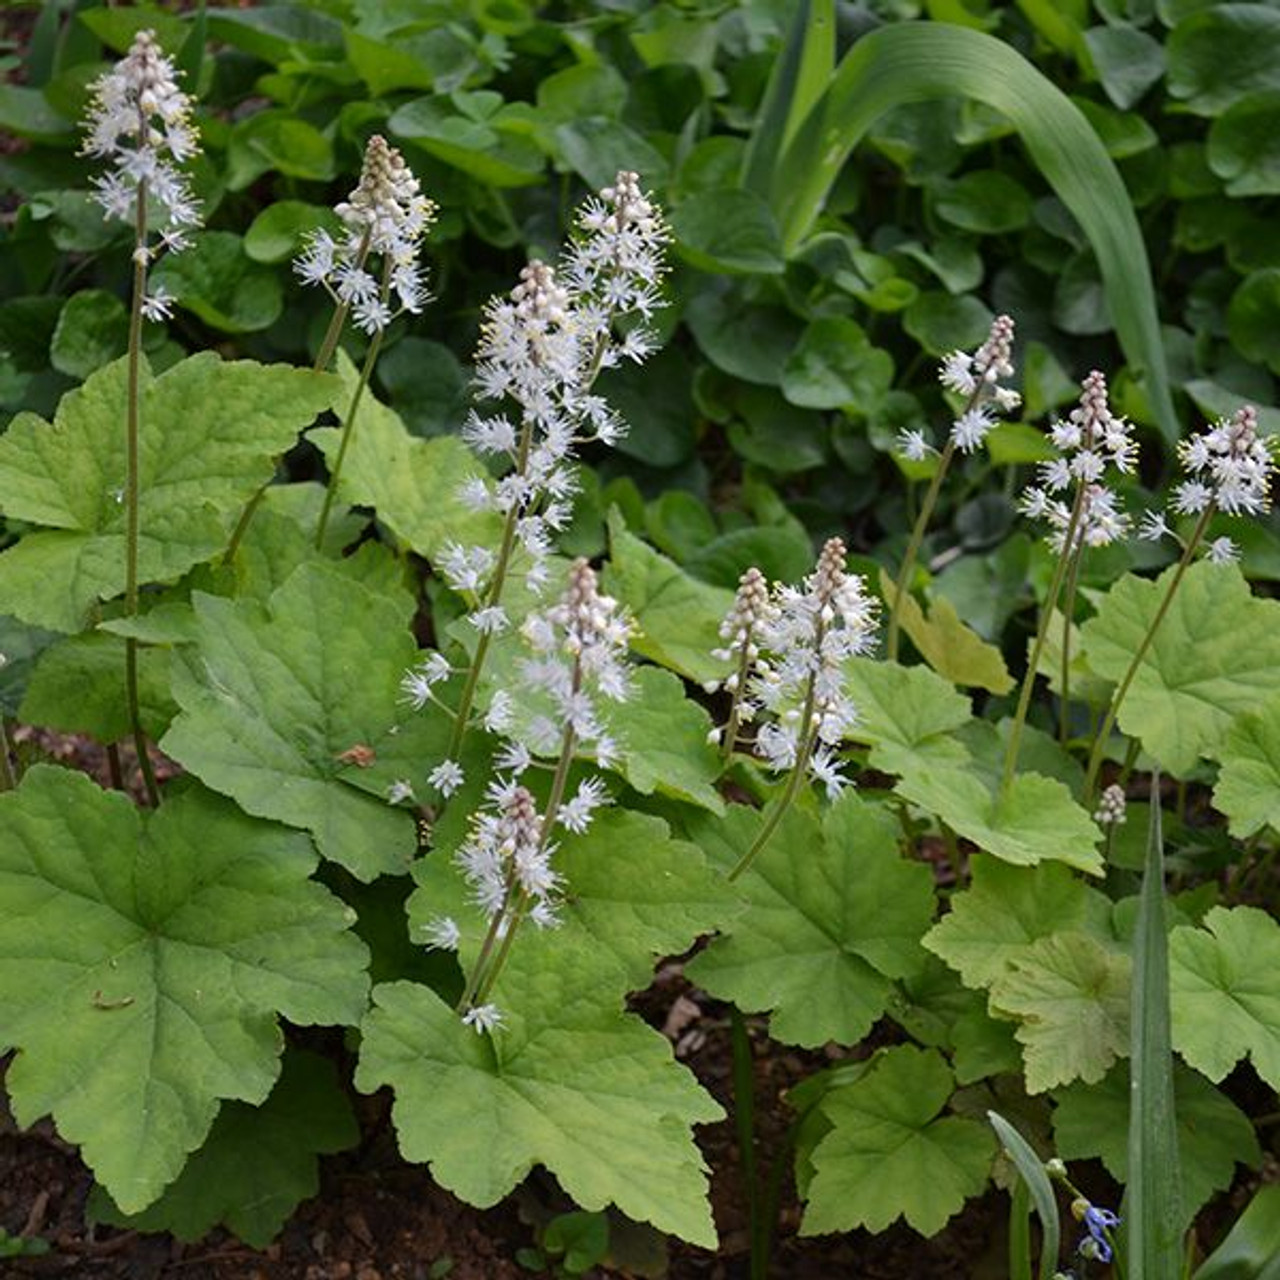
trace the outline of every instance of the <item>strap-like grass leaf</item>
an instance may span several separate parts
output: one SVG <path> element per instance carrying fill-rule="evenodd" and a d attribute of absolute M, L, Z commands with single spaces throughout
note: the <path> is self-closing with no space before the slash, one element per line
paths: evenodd
<path fill-rule="evenodd" d="M 1167 386 L 1167 373 L 1146 249 L 1126 189 L 1103 145 L 1078 108 L 1017 52 L 990 36 L 950 24 L 903 23 L 885 27 L 860 39 L 841 63 L 826 92 L 782 151 L 773 173 L 771 197 L 787 249 L 793 252 L 807 233 L 851 151 L 883 113 L 901 104 L 957 95 L 974 99 L 1003 113 L 1017 129 L 1033 162 L 1081 225 L 1096 255 L 1118 337 L 1133 368 L 1146 377 L 1151 407 L 1167 440 L 1181 434 Z"/>
<path fill-rule="evenodd" d="M 1012 1160 L 1029 1192 L 1042 1224 L 1042 1244 L 1039 1274 L 1040 1280 L 1048 1280 L 1055 1273 L 1060 1249 L 1060 1222 L 1055 1194 L 1042 1161 L 1013 1125 L 994 1111 L 987 1111 L 988 1118 L 1008 1156 Z"/>

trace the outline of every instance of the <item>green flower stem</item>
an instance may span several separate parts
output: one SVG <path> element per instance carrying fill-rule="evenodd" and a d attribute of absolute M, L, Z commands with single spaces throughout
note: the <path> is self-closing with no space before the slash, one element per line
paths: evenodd
<path fill-rule="evenodd" d="M 138 182 L 135 209 L 135 242 L 131 306 L 128 335 L 125 504 L 126 508 L 126 566 L 125 607 L 128 617 L 137 616 L 139 604 L 140 479 L 139 470 L 141 333 L 147 282 L 147 181 L 143 179 Z M 160 796 L 152 768 L 140 717 L 137 671 L 137 640 L 131 637 L 126 639 L 126 690 L 127 712 L 148 801 L 152 807 L 159 807 Z M 141 124 L 145 138 L 147 126 L 144 119 Z"/>
<path fill-rule="evenodd" d="M 449 760 L 459 760 L 469 723 L 471 710 L 478 687 L 480 677 L 491 641 L 491 632 L 485 631 L 480 634 L 475 652 L 470 663 L 457 710 L 446 755 Z M 484 608 L 495 608 L 500 602 L 514 549 L 516 532 L 520 513 L 514 504 L 506 515 L 495 569 L 484 599 Z M 522 428 L 517 450 L 516 471 L 522 474 L 527 464 L 532 443 L 533 425 L 527 418 Z"/>
<path fill-rule="evenodd" d="M 736 881 L 747 869 L 770 839 L 798 794 L 806 778 L 809 761 L 815 742 L 817 729 L 813 722 L 816 700 L 816 673 L 810 672 L 800 722 L 804 727 L 797 748 L 797 756 L 783 792 L 752 843 L 728 874 L 729 882 Z M 826 625 L 820 615 L 815 630 L 813 650 L 815 654 L 820 653 Z"/>
<path fill-rule="evenodd" d="M 930 484 L 913 529 L 895 585 L 894 598 L 891 605 L 886 642 L 888 660 L 896 661 L 898 657 L 901 607 L 914 573 L 920 548 L 939 496 L 943 482 L 955 452 L 954 440 L 949 438 L 940 456 L 938 466 Z"/>
<path fill-rule="evenodd" d="M 314 545 L 318 551 L 322 547 L 345 458 L 353 435 L 356 415 L 365 390 L 369 383 L 381 349 L 386 328 L 379 328 L 371 339 L 343 424 L 338 453 L 331 470 L 318 525 Z M 389 296 L 393 263 L 389 255 L 384 266 L 380 293 L 381 301 L 385 304 Z"/>
<path fill-rule="evenodd" d="M 1070 630 L 1075 609 L 1080 569 L 1084 549 L 1082 545 L 1077 547 L 1070 560 L 1062 609 L 1063 625 L 1061 648 L 1060 687 L 1059 741 L 1065 747 L 1069 739 L 1069 707 L 1071 648 Z"/>
<path fill-rule="evenodd" d="M 10 748 L 6 721 L 0 716 L 0 792 L 13 790 L 17 783 L 16 771 L 11 761 Z"/>
<path fill-rule="evenodd" d="M 565 727 L 560 753 L 541 825 L 539 853 L 547 844 L 561 808 L 578 736 L 572 726 Z M 504 933 L 498 950 L 472 997 L 470 1003 L 482 1004 L 486 1001 L 506 963 L 518 928 L 528 910 L 531 895 L 521 889 L 517 900 L 509 913 L 509 923 Z M 575 662 L 572 685 L 573 692 L 578 693 L 581 681 L 580 666 Z M 500 912 L 495 924 L 503 918 Z M 498 931 L 491 925 L 491 934 Z"/>
<path fill-rule="evenodd" d="M 1191 536 L 1188 540 L 1170 583 L 1151 623 L 1112 698 L 1102 724 L 1094 741 L 1086 773 L 1083 791 L 1084 802 L 1087 808 L 1094 799 L 1104 752 L 1121 706 L 1167 612 L 1213 515 L 1216 511 L 1216 503 L 1211 500 L 1201 513 Z"/>
<path fill-rule="evenodd" d="M 1086 488 L 1081 484 L 1077 488 L 1071 512 L 1064 535 L 1063 548 L 1057 559 L 1023 680 L 1006 750 L 999 792 L 999 799 L 1006 797 L 1011 786 L 1017 765 L 1021 735 L 1029 708 L 1031 695 L 1046 641 L 1053 611 L 1057 604 L 1068 566 L 1074 555 L 1066 549 L 1073 547 L 1085 504 Z"/>

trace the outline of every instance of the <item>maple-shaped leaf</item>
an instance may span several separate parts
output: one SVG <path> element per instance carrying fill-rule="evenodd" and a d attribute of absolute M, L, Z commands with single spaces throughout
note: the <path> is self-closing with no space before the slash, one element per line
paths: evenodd
<path fill-rule="evenodd" d="M 894 823 L 885 809 L 846 792 L 820 822 L 810 814 L 793 807 L 737 884 L 748 909 L 686 967 L 689 976 L 715 995 L 752 1012 L 770 1011 L 770 1035 L 787 1043 L 816 1047 L 826 1042 L 857 1043 L 885 1011 L 892 991 L 891 979 L 902 978 L 924 966 L 918 942 L 933 918 L 934 902 L 931 873 L 925 865 L 901 858 Z M 760 827 L 760 813 L 738 806 L 720 823 L 703 822 L 692 831 L 712 860 L 728 871 L 750 845 Z"/>
<path fill-rule="evenodd" d="M 1015 775 L 1006 792 L 1001 786 L 1003 743 L 996 727 L 972 718 L 967 700 L 927 668 L 855 659 L 846 666 L 851 696 L 860 716 L 851 735 L 870 745 L 869 764 L 899 776 L 895 792 L 933 814 L 984 850 L 1006 861 L 1027 866 L 1052 859 L 1088 871 L 1101 871 L 1103 864 L 1097 849 L 1098 831 L 1090 816 L 1076 801 L 1062 780 L 1027 767 Z"/>
<path fill-rule="evenodd" d="M 407 870 L 417 846 L 413 817 L 365 789 L 360 774 L 386 749 L 400 749 L 399 729 L 415 715 L 397 702 L 400 680 L 419 655 L 409 626 L 415 603 L 405 590 L 372 592 L 336 566 L 304 562 L 262 605 L 252 600 L 237 601 L 197 593 L 193 601 L 201 639 L 174 664 L 173 693 L 181 709 L 161 743 L 163 749 L 213 788 L 233 797 L 247 812 L 311 831 L 322 855 L 345 866 L 361 879 Z"/>
<path fill-rule="evenodd" d="M 1091 935 L 1076 930 L 1050 934 L 1008 958 L 1003 974 L 992 984 L 990 1002 L 992 1012 L 1018 1019 L 1015 1036 L 1023 1047 L 1027 1091 L 1034 1094 L 1079 1079 L 1087 1083 L 1099 1081 L 1118 1058 L 1128 1053 L 1131 964 L 1128 955 L 1109 949 Z"/>
<path fill-rule="evenodd" d="M 187 1242 L 197 1241 L 221 1223 L 254 1248 L 267 1248 L 299 1204 L 319 1191 L 318 1155 L 345 1150 L 359 1141 L 359 1128 L 332 1061 L 313 1053 L 296 1049 L 285 1053 L 280 1077 L 267 1100 L 257 1107 L 238 1102 L 224 1103 L 207 1138 L 159 1200 L 138 1214 L 124 1214 L 101 1187 L 95 1187 L 89 1199 L 89 1216 L 96 1221 L 145 1232 L 169 1232 Z"/>
<path fill-rule="evenodd" d="M 403 1155 L 429 1164 L 434 1179 L 470 1204 L 486 1208 L 504 1198 L 537 1165 L 544 1165 L 579 1206 L 591 1211 L 612 1203 L 629 1217 L 709 1248 L 716 1239 L 707 1199 L 707 1168 L 692 1138 L 691 1125 L 722 1119 L 721 1108 L 674 1059 L 667 1039 L 599 993 L 596 948 L 557 931 L 522 933 L 494 991 L 506 1023 L 494 1033 L 478 1035 L 429 988 L 403 981 L 374 988 L 374 1008 L 364 1022 L 356 1086 L 368 1092 L 387 1084 L 396 1092 L 393 1115 Z"/>
<path fill-rule="evenodd" d="M 923 945 L 960 973 L 967 987 L 987 987 L 1003 975 L 1008 960 L 1024 951 L 1029 944 L 1056 931 L 1077 929 L 1101 935 L 1109 926 L 1110 901 L 1059 864 L 1046 863 L 1032 868 L 1014 867 L 982 854 L 971 858 L 971 887 L 951 897 L 951 910 L 925 937 Z"/>
<path fill-rule="evenodd" d="M 985 1190 L 996 1143 L 987 1126 L 970 1119 L 940 1114 L 954 1090 L 954 1078 L 940 1053 L 904 1045 L 882 1051 L 864 1074 L 852 1083 L 829 1090 L 819 1107 L 830 1129 L 809 1155 L 812 1170 L 801 1232 L 802 1236 L 862 1228 L 881 1232 L 900 1216 L 924 1236 L 936 1234 L 969 1198 Z"/>
<path fill-rule="evenodd" d="M 1228 1098 L 1196 1072 L 1175 1061 L 1173 1075 L 1184 1224 L 1188 1224 L 1217 1191 L 1225 1190 L 1234 1180 L 1237 1162 L 1256 1167 L 1262 1156 L 1250 1119 Z M 1128 1067 L 1116 1066 L 1101 1083 L 1071 1086 L 1055 1094 L 1054 1129 L 1056 1154 L 1066 1160 L 1100 1157 L 1110 1173 L 1123 1185 L 1129 1178 L 1128 1134 L 1131 1092 Z"/>
<path fill-rule="evenodd" d="M 1121 705 L 1117 723 L 1123 732 L 1139 739 L 1170 773 L 1186 777 L 1203 755 L 1219 758 L 1225 735 L 1236 715 L 1253 710 L 1269 695 L 1280 691 L 1280 602 L 1254 597 L 1237 566 L 1201 562 L 1189 566 Z M 1082 626 L 1081 636 L 1090 669 L 1116 682 L 1122 678 L 1161 606 L 1173 569 L 1154 582 L 1126 575 L 1100 601 L 1097 614 Z"/>
<path fill-rule="evenodd" d="M 1280 1089 L 1280 923 L 1258 908 L 1242 907 L 1214 907 L 1205 915 L 1204 928 L 1178 927 L 1170 934 L 1170 989 L 1174 1046 L 1188 1062 L 1216 1082 L 1222 1079 L 1242 1057 L 1248 1056 L 1259 1074 L 1273 1089 Z"/>
<path fill-rule="evenodd" d="M 366 1006 L 368 950 L 348 929 L 354 914 L 310 876 L 316 861 L 310 842 L 299 834 L 249 817 L 223 799 L 195 786 L 169 798 L 161 810 L 143 815 L 121 794 L 104 792 L 82 775 L 44 765 L 29 769 L 19 788 L 0 797 L 0 1035 L 18 1052 L 6 1076 L 15 1115 L 23 1125 L 51 1113 L 65 1139 L 80 1144 L 85 1160 L 124 1211 L 137 1211 L 155 1200 L 207 1134 L 223 1098 L 261 1103 L 277 1078 L 282 1041 L 278 1016 L 302 1024 L 358 1022 Z"/>
<path fill-rule="evenodd" d="M 485 474 L 482 466 L 457 436 L 442 436 L 429 440 L 411 435 L 396 412 L 379 402 L 366 387 L 356 414 L 336 493 L 343 503 L 375 508 L 380 521 L 405 545 L 429 560 L 434 560 L 447 543 L 496 545 L 501 531 L 498 518 L 491 513 L 479 514 L 459 497 L 465 481 Z M 308 437 L 322 450 L 330 467 L 334 465 L 343 434 L 339 428 L 326 427 L 313 430 Z M 346 394 L 336 406 L 344 415 L 359 376 L 350 360 L 339 350 L 336 369 Z"/>
<path fill-rule="evenodd" d="M 225 362 L 209 351 L 182 360 L 157 378 L 141 369 L 139 580 L 170 581 L 223 548 L 246 501 L 273 473 L 275 460 L 333 399 L 337 386 L 331 377 L 285 366 L 264 366 L 252 361 Z M 97 371 L 61 401 L 52 424 L 28 413 L 18 415 L 0 440 L 0 513 L 40 526 L 0 555 L 0 611 L 57 631 L 78 632 L 93 605 L 125 591 L 126 359 Z"/>
<path fill-rule="evenodd" d="M 573 945 L 596 950 L 597 982 L 609 989 L 619 1009 L 626 993 L 648 986 L 656 959 L 685 950 L 701 935 L 718 928 L 740 911 L 734 892 L 708 865 L 697 845 L 671 838 L 667 823 L 656 817 L 620 809 L 598 812 L 585 834 L 558 833 L 552 866 L 564 884 L 557 938 L 573 935 Z M 459 926 L 461 955 L 465 965 L 473 963 L 487 928 L 487 919 L 472 901 L 472 892 L 448 851 L 438 846 L 413 866 L 416 887 L 406 906 L 414 939 L 429 938 L 433 922 L 446 915 Z M 522 947 L 523 933 L 513 946 Z"/>
<path fill-rule="evenodd" d="M 1267 827 L 1280 828 L 1280 697 L 1272 697 L 1255 711 L 1240 715 L 1228 729 L 1221 747 L 1222 766 L 1214 790 L 1214 806 L 1228 818 L 1230 832 L 1241 839 L 1247 838 Z"/>

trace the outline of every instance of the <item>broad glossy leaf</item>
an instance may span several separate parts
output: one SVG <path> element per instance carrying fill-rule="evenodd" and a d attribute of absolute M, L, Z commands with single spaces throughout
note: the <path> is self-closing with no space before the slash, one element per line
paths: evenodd
<path fill-rule="evenodd" d="M 322 183 L 334 178 L 335 164 L 332 141 L 326 134 L 294 113 L 284 109 L 268 109 L 251 114 L 232 128 L 227 145 L 227 184 L 232 191 L 242 191 L 264 174 L 274 171 L 291 178 Z"/>
<path fill-rule="evenodd" d="M 845 408 L 869 415 L 889 389 L 894 377 L 893 361 L 889 353 L 873 345 L 860 325 L 847 317 L 829 316 L 812 321 L 802 335 L 783 370 L 782 391 L 788 402 L 801 407 L 824 410 Z"/>
<path fill-rule="evenodd" d="M 395 1090 L 393 1117 L 404 1157 L 429 1164 L 435 1180 L 469 1203 L 488 1208 L 503 1198 L 538 1164 L 545 1166 L 577 1204 L 588 1211 L 613 1203 L 628 1216 L 709 1248 L 717 1239 L 707 1203 L 706 1166 L 692 1139 L 691 1125 L 721 1119 L 722 1109 L 673 1058 L 667 1040 L 638 1019 L 599 999 L 592 949 L 575 948 L 553 933 L 533 930 L 514 947 L 495 992 L 508 1022 L 493 1035 L 477 1035 L 430 988 L 396 982 L 374 988 L 374 1009 L 364 1022 L 356 1086 L 368 1092 L 387 1084 Z"/>
<path fill-rule="evenodd" d="M 685 317 L 704 355 L 719 369 L 749 383 L 778 386 L 782 379 L 784 367 L 802 332 L 800 321 L 781 306 L 749 305 L 735 293 L 718 286 L 704 290 L 690 299 Z"/>
<path fill-rule="evenodd" d="M 1216 4 L 1182 19 L 1170 34 L 1166 46 L 1169 94 L 1200 115 L 1217 116 L 1249 93 L 1280 88 L 1280 14 L 1271 5 L 1242 3 L 1238 4 Z"/>
<path fill-rule="evenodd" d="M 778 227 L 768 203 L 752 191 L 732 187 L 695 193 L 678 205 L 670 216 L 677 252 L 699 270 L 729 274 L 762 275 L 780 275 L 785 266 Z"/>
<path fill-rule="evenodd" d="M 1214 791 L 1214 807 L 1227 816 L 1231 833 L 1241 839 L 1247 838 L 1269 826 L 1280 829 L 1280 698 L 1272 697 L 1256 711 L 1241 715 L 1230 727 L 1221 746 L 1222 765 Z"/>
<path fill-rule="evenodd" d="M 90 1194 L 89 1216 L 96 1221 L 144 1232 L 169 1232 L 187 1242 L 198 1241 L 221 1223 L 247 1244 L 265 1250 L 300 1203 L 318 1193 L 320 1185 L 317 1155 L 345 1150 L 359 1141 L 359 1128 L 332 1061 L 310 1052 L 299 1050 L 286 1052 L 280 1077 L 267 1100 L 256 1108 L 240 1102 L 224 1103 L 205 1142 L 155 1204 L 137 1214 L 124 1214 L 98 1186 Z"/>
<path fill-rule="evenodd" d="M 1022 185 L 997 170 L 975 170 L 952 182 L 940 184 L 933 196 L 932 205 L 938 215 L 952 225 L 968 232 L 990 235 L 1007 234 L 1025 227 L 1030 220 L 1032 203 L 1030 195 Z"/>
<path fill-rule="evenodd" d="M 50 346 L 50 362 L 56 370 L 82 380 L 126 351 L 128 331 L 128 317 L 123 302 L 114 294 L 104 290 L 87 289 L 72 295 L 63 306 Z"/>
<path fill-rule="evenodd" d="M 184 360 L 156 379 L 142 371 L 140 581 L 169 581 L 222 549 L 247 499 L 273 475 L 274 458 L 293 444 L 299 431 L 331 404 L 336 386 L 330 378 L 301 370 L 246 361 L 224 363 L 208 352 Z M 125 481 L 126 368 L 123 360 L 106 367 L 62 399 L 52 426 L 33 414 L 19 414 L 0 441 L 0 507 L 7 515 L 43 526 L 0 555 L 0 609 L 40 626 L 68 632 L 79 630 L 95 602 L 121 594 L 125 585 L 125 510 L 120 498 Z"/>
<path fill-rule="evenodd" d="M 980 854 L 971 860 L 972 879 L 970 887 L 952 898 L 950 912 L 924 937 L 924 946 L 957 970 L 968 987 L 988 987 L 1004 974 L 1008 962 L 1038 940 L 1060 930 L 1096 932 L 1108 915 L 1109 901 L 1061 865 L 1046 864 L 1032 868 L 1016 868 Z"/>
<path fill-rule="evenodd" d="M 1106 948 L 1091 935 L 1077 931 L 1060 931 L 1040 939 L 1008 959 L 1003 972 L 991 987 L 991 1011 L 1018 1019 L 1015 1035 L 1023 1047 L 1027 1090 L 1033 1094 L 1080 1078 L 1089 1084 L 1101 1079 L 1117 1058 L 1129 1052 L 1130 957 Z"/>
<path fill-rule="evenodd" d="M 463 504 L 458 495 L 465 480 L 481 474 L 483 469 L 463 443 L 452 436 L 423 440 L 410 435 L 397 414 L 366 391 L 362 398 L 338 487 L 338 497 L 347 504 L 374 507 L 380 519 L 405 545 L 432 561 L 446 543 L 497 545 L 499 526 L 494 515 L 479 515 Z M 322 428 L 309 433 L 331 466 L 341 442 L 339 428 Z M 357 375 L 350 361 L 341 351 L 336 368 L 347 393 L 337 404 L 339 415 L 346 414 Z"/>
<path fill-rule="evenodd" d="M 935 1051 L 902 1046 L 882 1051 L 863 1078 L 828 1092 L 820 1107 L 832 1129 L 811 1153 L 813 1172 L 800 1234 L 813 1235 L 862 1227 L 881 1232 L 900 1216 L 924 1236 L 936 1234 L 970 1197 L 980 1194 L 986 1186 L 996 1143 L 986 1126 L 965 1118 L 940 1115 L 955 1085 L 944 1059 Z"/>
<path fill-rule="evenodd" d="M 1176 1063 L 1174 1072 L 1178 1149 L 1183 1178 L 1184 1226 L 1215 1193 L 1230 1187 L 1239 1162 L 1255 1168 L 1262 1157 L 1251 1122 L 1230 1099 L 1191 1069 Z M 1130 1115 L 1128 1069 L 1119 1064 L 1099 1083 L 1089 1085 L 1075 1084 L 1055 1093 L 1054 1128 L 1056 1154 L 1067 1160 L 1101 1158 L 1109 1171 L 1122 1185 L 1128 1181 L 1129 1160 L 1126 1139 Z"/>
<path fill-rule="evenodd" d="M 1105 93 L 1116 107 L 1127 111 L 1164 75 L 1165 65 L 1164 49 L 1158 40 L 1148 33 L 1128 24 L 1093 26 L 1082 35 Z"/>
<path fill-rule="evenodd" d="M 1261 1077 L 1273 1088 L 1280 1088 L 1280 923 L 1255 907 L 1215 907 L 1206 914 L 1204 928 L 1180 927 L 1171 933 L 1170 946 L 1174 1046 L 1188 1062 L 1213 1080 L 1221 1080 L 1242 1057 L 1248 1056 Z"/>
<path fill-rule="evenodd" d="M 821 824 L 810 814 L 793 808 L 738 883 L 747 904 L 747 912 L 686 967 L 690 978 L 747 1012 L 770 1012 L 770 1034 L 780 1041 L 814 1047 L 830 1041 L 857 1043 L 885 1011 L 892 989 L 889 979 L 905 977 L 922 967 L 919 940 L 933 916 L 932 877 L 927 867 L 901 858 L 894 822 L 886 810 L 847 793 L 830 808 Z M 737 806 L 721 824 L 701 823 L 694 833 L 712 860 L 727 871 L 749 847 L 760 827 L 761 814 Z"/>
<path fill-rule="evenodd" d="M 103 792 L 81 774 L 37 765 L 0 802 L 0 1024 L 5 1042 L 19 1050 L 6 1077 L 16 1116 L 25 1125 L 51 1112 L 64 1138 L 78 1144 L 96 1176 L 125 1211 L 138 1211 L 155 1200 L 206 1136 L 223 1098 L 261 1103 L 277 1078 L 282 1040 L 277 1017 L 301 1024 L 355 1022 L 365 1009 L 367 949 L 347 930 L 354 915 L 310 877 L 316 857 L 300 835 L 248 817 L 224 800 L 194 786 L 146 815 L 120 794 Z"/>
<path fill-rule="evenodd" d="M 1208 142 L 1208 161 L 1213 172 L 1226 181 L 1226 193 L 1231 196 L 1280 195 L 1280 87 L 1270 92 L 1250 95 L 1233 104 L 1210 128 Z"/>
<path fill-rule="evenodd" d="M 246 811 L 310 831 L 322 856 L 340 863 L 362 880 L 406 870 L 417 846 L 412 817 L 364 790 L 358 780 L 362 754 L 398 750 L 401 727 L 415 722 L 407 708 L 397 705 L 400 679 L 419 656 L 410 628 L 414 605 L 407 591 L 376 593 L 323 561 L 301 565 L 265 604 L 198 594 L 192 599 L 201 631 L 201 642 L 174 673 L 173 692 L 181 710 L 162 742 L 163 749 L 215 789 L 232 796 Z"/>
<path fill-rule="evenodd" d="M 1238 568 L 1200 562 L 1190 566 L 1122 704 L 1118 720 L 1122 732 L 1140 738 L 1144 747 L 1174 774 L 1184 778 L 1204 755 L 1219 759 L 1226 733 L 1237 714 L 1254 710 L 1262 699 L 1280 690 L 1280 603 L 1253 597 Z M 1174 571 L 1170 569 L 1154 583 L 1126 574 L 1099 603 L 1097 614 L 1081 627 L 1081 636 L 1089 666 L 1097 674 L 1114 681 L 1121 679 L 1156 614 Z"/>
<path fill-rule="evenodd" d="M 166 288 L 180 306 L 192 312 L 213 328 L 232 334 L 255 332 L 268 328 L 279 318 L 285 302 L 279 274 L 269 270 L 247 257 L 241 237 L 229 232 L 201 231 L 192 248 L 179 255 L 164 258 L 153 273 L 154 286 Z"/>
<path fill-rule="evenodd" d="M 1232 296 L 1227 310 L 1228 333 L 1233 344 L 1249 359 L 1268 364 L 1273 370 L 1280 367 L 1280 338 L 1276 337 L 1280 322 L 1280 268 L 1268 267 L 1251 273 L 1239 284 Z"/>

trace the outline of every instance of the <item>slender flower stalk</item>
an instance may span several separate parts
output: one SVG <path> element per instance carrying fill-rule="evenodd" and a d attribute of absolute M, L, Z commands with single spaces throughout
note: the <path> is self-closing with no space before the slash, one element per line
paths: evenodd
<path fill-rule="evenodd" d="M 1113 492 L 1104 483 L 1109 469 L 1128 475 L 1136 466 L 1136 450 L 1128 421 L 1110 411 L 1105 377 L 1095 370 L 1084 379 L 1079 403 L 1066 418 L 1054 424 L 1049 435 L 1060 456 L 1041 465 L 1040 483 L 1027 488 L 1018 504 L 1026 515 L 1045 520 L 1051 528 L 1047 539 L 1057 558 L 1025 672 L 1005 754 L 1000 795 L 1006 795 L 1015 775 L 1022 732 L 1051 623 L 1065 581 L 1073 579 L 1085 547 L 1106 546 L 1126 535 L 1131 524 Z M 1063 650 L 1068 664 L 1070 613 L 1064 615 Z M 1073 489 L 1070 505 L 1059 495 Z"/>
<path fill-rule="evenodd" d="M 478 548 L 447 547 L 441 567 L 447 579 L 475 605 L 468 618 L 479 634 L 455 712 L 447 759 L 459 760 L 492 636 L 510 625 L 503 598 L 517 555 L 523 555 L 525 583 L 536 592 L 544 587 L 553 539 L 567 524 L 577 486 L 574 451 L 590 440 L 612 445 L 625 431 L 625 423 L 593 387 L 600 372 L 628 361 L 641 364 L 657 346 L 647 322 L 662 303 L 659 290 L 668 233 L 660 214 L 631 171 L 620 171 L 615 180 L 579 209 L 574 237 L 558 268 L 536 260 L 527 265 L 511 295 L 492 299 L 485 309 L 477 360 L 479 398 L 516 406 L 515 423 L 502 414 L 471 413 L 462 435 L 477 453 L 497 459 L 511 468 L 494 483 L 478 477 L 465 483 L 461 496 L 468 507 L 500 513 L 504 523 L 496 554 L 486 551 L 486 572 L 460 583 L 450 564 L 476 565 Z"/>
<path fill-rule="evenodd" d="M 731 881 L 741 876 L 765 847 L 808 778 L 822 782 L 833 797 L 849 784 L 834 753 L 857 719 L 857 712 L 845 688 L 844 668 L 850 657 L 868 652 L 874 644 L 876 601 L 867 595 L 862 578 L 845 572 L 846 548 L 839 537 L 825 543 L 814 572 L 805 579 L 802 589 L 777 586 L 769 612 L 755 623 L 759 651 L 745 697 L 738 703 L 742 718 L 760 721 L 754 746 L 770 768 L 788 776 L 782 793 L 769 812 L 751 845 L 728 874 Z"/>
<path fill-rule="evenodd" d="M 1093 801 L 1105 749 L 1123 703 L 1215 514 L 1259 516 L 1270 508 L 1270 480 L 1275 468 L 1268 441 L 1258 434 L 1257 409 L 1246 404 L 1234 416 L 1178 443 L 1179 459 L 1187 478 L 1176 487 L 1170 506 L 1176 514 L 1198 517 L 1150 624 L 1115 691 L 1093 745 L 1084 782 L 1085 804 Z M 1217 564 L 1231 563 L 1237 555 L 1231 539 L 1221 538 L 1210 542 L 1206 558 Z M 1162 514 L 1148 513 L 1140 536 L 1153 539 L 1173 533 Z"/>
<path fill-rule="evenodd" d="M 913 578 L 920 549 L 944 481 L 957 450 L 967 454 L 977 449 L 995 424 L 994 412 L 1013 410 L 1021 401 L 1017 393 L 999 384 L 1001 379 L 1013 377 L 1012 352 L 1014 321 L 1005 314 L 996 318 L 985 341 L 973 355 L 957 350 L 944 360 L 939 377 L 945 388 L 965 398 L 961 413 L 954 421 L 911 533 L 894 589 L 887 631 L 887 656 L 894 661 L 898 655 L 902 604 Z M 900 453 L 917 462 L 934 451 L 920 431 L 904 431 L 899 440 Z"/>
<path fill-rule="evenodd" d="M 190 244 L 188 232 L 200 224 L 199 212 L 186 178 L 178 167 L 198 151 L 198 138 L 190 119 L 191 101 L 178 87 L 175 69 L 149 29 L 138 32 L 126 57 L 92 84 L 83 154 L 109 161 L 110 170 L 95 179 L 96 197 L 107 219 L 129 222 L 134 228 L 133 271 L 127 357 L 126 472 L 123 497 L 126 510 L 125 565 L 125 606 L 128 616 L 136 616 L 139 607 L 140 465 L 142 323 L 169 318 L 173 299 L 160 287 L 148 293 L 148 268 L 163 252 L 179 252 Z M 155 807 L 160 799 L 140 719 L 137 676 L 137 641 L 126 639 L 126 695 L 128 714 L 148 800 Z"/>

